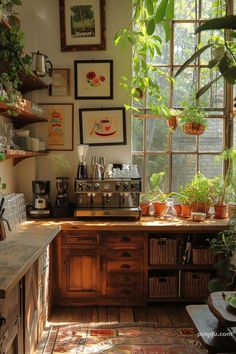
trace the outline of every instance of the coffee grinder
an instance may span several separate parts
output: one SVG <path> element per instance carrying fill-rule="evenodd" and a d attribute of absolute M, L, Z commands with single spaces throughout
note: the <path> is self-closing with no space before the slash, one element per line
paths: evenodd
<path fill-rule="evenodd" d="M 57 194 L 55 205 L 54 215 L 57 217 L 65 217 L 69 216 L 69 208 L 68 195 L 69 177 L 56 177 L 56 185 L 58 193 Z"/>
<path fill-rule="evenodd" d="M 79 163 L 77 173 L 77 179 L 86 179 L 89 177 L 88 174 L 88 167 L 86 161 L 86 159 L 88 151 L 89 145 L 83 144 L 79 144 L 81 145 L 77 145 L 77 151 L 79 159 Z"/>
<path fill-rule="evenodd" d="M 50 216 L 51 212 L 49 197 L 50 193 L 50 181 L 46 180 L 35 180 L 37 181 L 32 181 L 33 199 L 33 203 L 32 207 L 29 211 L 30 216 L 34 218 L 41 218 Z"/>

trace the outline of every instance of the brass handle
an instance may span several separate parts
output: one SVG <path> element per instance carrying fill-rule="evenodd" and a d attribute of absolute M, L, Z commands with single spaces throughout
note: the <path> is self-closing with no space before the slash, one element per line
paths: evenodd
<path fill-rule="evenodd" d="M 130 265 L 126 264 L 122 264 L 121 267 L 121 269 L 129 269 L 130 267 Z"/>

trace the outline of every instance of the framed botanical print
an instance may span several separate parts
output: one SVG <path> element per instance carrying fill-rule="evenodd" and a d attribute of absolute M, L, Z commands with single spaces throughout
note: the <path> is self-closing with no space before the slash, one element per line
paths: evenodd
<path fill-rule="evenodd" d="M 112 108 L 91 108 L 79 109 L 80 140 L 81 144 L 98 145 L 124 145 L 127 143 L 126 138 L 126 116 L 124 107 L 114 107 Z"/>
<path fill-rule="evenodd" d="M 49 95 L 52 96 L 69 96 L 70 94 L 70 69 L 67 69 L 62 68 L 58 69 L 53 69 L 52 74 L 52 83 L 53 84 L 49 85 Z"/>
<path fill-rule="evenodd" d="M 113 60 L 78 60 L 74 62 L 74 72 L 75 94 L 75 99 L 113 99 Z"/>
<path fill-rule="evenodd" d="M 61 52 L 70 51 L 79 51 L 102 50 L 106 50 L 105 25 L 105 0 L 59 0 L 60 20 L 61 44 Z"/>

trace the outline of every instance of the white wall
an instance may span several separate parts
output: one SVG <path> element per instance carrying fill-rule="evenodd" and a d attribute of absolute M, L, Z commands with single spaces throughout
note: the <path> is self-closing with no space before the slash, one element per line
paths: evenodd
<path fill-rule="evenodd" d="M 23 0 L 23 8 L 19 7 L 19 11 L 22 27 L 25 33 L 26 47 L 28 53 L 38 50 L 47 55 L 50 61 L 52 61 L 54 68 L 71 68 L 71 96 L 58 98 L 59 97 L 50 97 L 47 90 L 42 90 L 31 93 L 30 98 L 36 102 L 43 103 L 74 103 L 74 147 L 79 143 L 78 108 L 105 107 L 119 107 L 130 101 L 127 93 L 119 84 L 121 75 L 131 76 L 131 47 L 128 45 L 124 51 L 120 46 L 115 47 L 113 41 L 113 37 L 118 30 L 131 25 L 131 6 L 132 2 L 129 0 L 106 0 L 106 32 L 107 50 L 101 51 L 61 52 L 60 47 L 59 4 L 59 0 Z M 74 100 L 74 87 L 73 70 L 74 60 L 82 60 L 85 59 L 112 59 L 114 68 L 114 100 Z M 49 155 L 45 157 L 27 159 L 18 164 L 14 171 L 17 175 L 17 189 L 24 192 L 29 202 L 31 198 L 31 183 L 32 179 L 50 179 L 53 200 L 56 192 L 55 185 L 55 172 L 52 168 L 52 161 Z M 91 155 L 104 156 L 107 162 L 119 162 L 130 163 L 131 158 L 130 135 L 130 112 L 127 112 L 127 145 L 99 146 L 90 147 L 88 158 L 89 163 Z M 62 157 L 66 159 L 71 164 L 70 179 L 70 192 L 72 198 L 73 196 L 73 181 L 76 175 L 78 160 L 75 148 L 73 152 L 62 152 Z M 31 125 L 31 134 L 37 134 L 37 124 Z M 61 154 L 59 151 L 55 154 Z"/>

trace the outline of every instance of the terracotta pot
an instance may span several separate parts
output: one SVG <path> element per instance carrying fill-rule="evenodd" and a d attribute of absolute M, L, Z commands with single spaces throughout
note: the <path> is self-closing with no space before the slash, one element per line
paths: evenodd
<path fill-rule="evenodd" d="M 181 215 L 183 218 L 187 218 L 191 217 L 192 206 L 188 204 L 182 204 L 181 207 Z"/>
<path fill-rule="evenodd" d="M 199 212 L 206 213 L 207 216 L 209 213 L 210 205 L 208 203 L 204 202 L 193 202 L 192 205 L 192 211 L 195 212 Z"/>
<path fill-rule="evenodd" d="M 230 219 L 234 216 L 236 216 L 236 203 L 228 203 L 228 218 L 230 218 Z"/>
<path fill-rule="evenodd" d="M 177 216 L 181 216 L 182 211 L 182 207 L 181 204 L 175 204 L 174 207 L 176 211 L 177 215 Z"/>
<path fill-rule="evenodd" d="M 183 126 L 184 133 L 194 135 L 199 135 L 203 134 L 205 130 L 205 126 L 199 123 L 195 123 L 193 122 L 191 123 L 185 123 Z"/>
<path fill-rule="evenodd" d="M 148 201 L 143 201 L 145 202 L 140 202 L 139 205 L 140 206 L 142 215 L 145 216 L 149 215 L 150 209 L 150 205 L 152 204 Z"/>
<path fill-rule="evenodd" d="M 161 216 L 163 215 L 166 208 L 166 203 L 162 202 L 154 201 L 153 204 L 154 209 L 155 213 L 157 216 Z"/>
<path fill-rule="evenodd" d="M 167 124 L 168 128 L 173 129 L 171 130 L 175 130 L 177 127 L 177 119 L 178 117 L 176 116 L 172 116 L 167 119 Z"/>
<path fill-rule="evenodd" d="M 228 209 L 227 205 L 223 204 L 225 205 L 219 205 L 219 204 L 214 206 L 214 210 L 215 212 L 214 217 L 218 219 L 226 219 L 228 215 Z"/>

